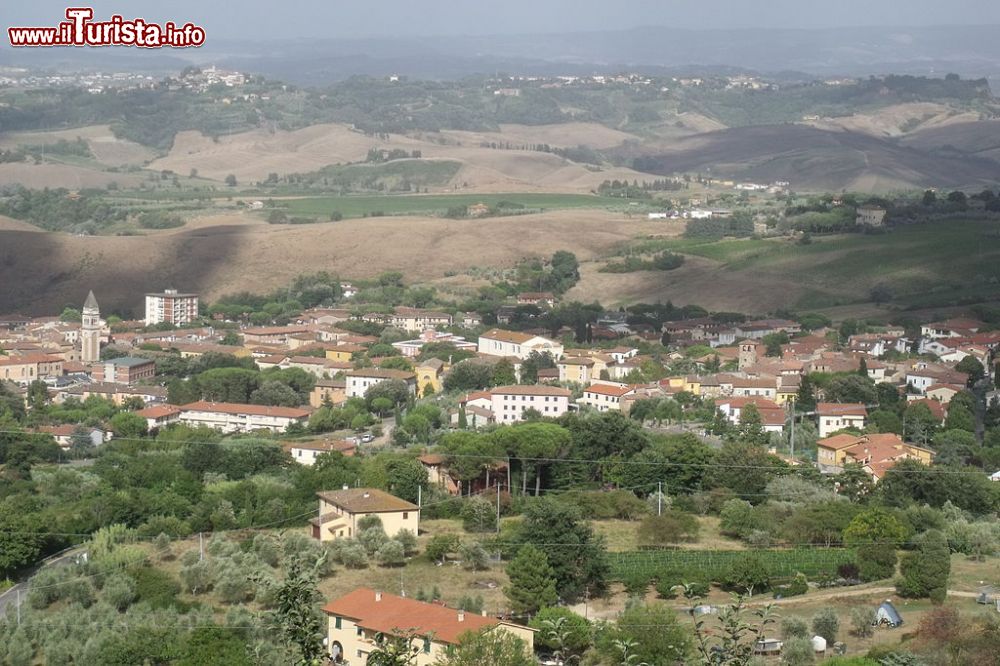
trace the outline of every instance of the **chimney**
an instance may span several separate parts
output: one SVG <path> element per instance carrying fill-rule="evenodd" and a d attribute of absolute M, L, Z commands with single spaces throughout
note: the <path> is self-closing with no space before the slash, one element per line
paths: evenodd
<path fill-rule="evenodd" d="M 458 622 L 464 622 L 465 618 L 465 614 L 464 611 L 459 611 L 458 614 Z"/>
<path fill-rule="evenodd" d="M 382 594 L 380 591 L 376 591 L 375 594 L 375 600 L 376 602 L 380 602 L 382 598 Z"/>

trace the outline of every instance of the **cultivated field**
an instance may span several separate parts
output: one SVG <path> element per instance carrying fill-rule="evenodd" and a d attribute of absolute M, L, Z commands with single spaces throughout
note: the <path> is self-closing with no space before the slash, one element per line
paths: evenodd
<path fill-rule="evenodd" d="M 595 124 L 574 124 L 533 128 L 521 126 L 504 126 L 505 130 L 489 134 L 447 132 L 411 136 L 392 134 L 387 141 L 366 135 L 341 124 L 322 124 L 295 131 L 274 131 L 259 130 L 212 139 L 197 132 L 179 132 L 169 154 L 149 165 L 154 169 L 169 169 L 186 176 L 193 168 L 203 177 L 221 181 L 231 174 L 241 183 L 264 181 L 271 172 L 281 175 L 312 172 L 328 165 L 364 161 L 369 150 L 374 148 L 419 151 L 423 158 L 458 160 L 463 165 L 451 182 L 435 191 L 503 192 L 514 191 L 552 192 L 589 192 L 606 179 L 648 179 L 652 177 L 625 168 L 601 169 L 570 162 L 550 153 L 527 150 L 505 150 L 480 147 L 488 136 L 518 146 L 533 143 L 562 144 L 547 139 L 564 139 L 569 146 L 584 143 L 589 135 L 600 145 L 631 136 Z"/>
<path fill-rule="evenodd" d="M 139 174 L 113 173 L 88 167 L 68 164 L 50 163 L 35 164 L 30 162 L 0 164 L 0 185 L 19 184 L 31 189 L 56 188 L 78 189 L 87 188 L 102 188 L 113 182 L 123 187 L 137 186 L 143 180 Z"/>
<path fill-rule="evenodd" d="M 87 142 L 96 161 L 107 166 L 142 165 L 156 157 L 153 150 L 140 144 L 115 137 L 108 125 L 100 125 L 73 129 L 31 132 L 0 133 L 0 148 L 9 149 L 24 145 L 39 145 L 55 143 L 60 140 L 73 141 L 79 138 Z"/>

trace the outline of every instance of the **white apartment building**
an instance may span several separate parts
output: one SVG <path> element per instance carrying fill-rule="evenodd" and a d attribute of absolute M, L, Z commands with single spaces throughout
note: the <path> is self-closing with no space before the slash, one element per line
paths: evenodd
<path fill-rule="evenodd" d="M 514 331 L 508 331 L 501 329 L 493 329 L 479 336 L 478 351 L 482 354 L 505 357 L 515 357 L 526 360 L 534 352 L 543 353 L 547 352 L 555 359 L 560 358 L 564 352 L 563 345 L 555 341 L 542 337 Z"/>
<path fill-rule="evenodd" d="M 600 412 L 617 411 L 622 411 L 622 399 L 634 392 L 634 388 L 627 385 L 599 383 L 589 386 L 584 392 L 583 396 L 578 402 L 589 406 Z"/>
<path fill-rule="evenodd" d="M 382 382 L 395 379 L 406 382 L 411 393 L 416 393 L 416 373 L 406 371 L 387 369 L 368 368 L 348 371 L 345 376 L 347 397 L 363 397 L 368 388 Z"/>
<path fill-rule="evenodd" d="M 534 409 L 544 417 L 557 417 L 569 411 L 569 401 L 572 394 L 569 390 L 556 387 L 540 385 L 514 385 L 516 386 L 497 387 L 491 391 L 491 408 L 497 423 L 512 423 L 524 420 L 524 412 L 529 409 Z"/>
<path fill-rule="evenodd" d="M 249 432 L 256 430 L 269 430 L 273 432 L 283 432 L 293 423 L 306 424 L 310 411 L 298 408 L 229 403 L 217 403 L 205 401 L 200 401 L 182 406 L 179 422 L 193 427 L 204 426 L 218 430 L 224 433 Z"/>
<path fill-rule="evenodd" d="M 192 323 L 198 316 L 199 298 L 197 294 L 185 293 L 180 293 L 175 289 L 168 289 L 161 293 L 153 293 L 145 295 L 145 316 L 144 321 L 147 326 L 163 323 L 168 323 L 178 326 Z"/>

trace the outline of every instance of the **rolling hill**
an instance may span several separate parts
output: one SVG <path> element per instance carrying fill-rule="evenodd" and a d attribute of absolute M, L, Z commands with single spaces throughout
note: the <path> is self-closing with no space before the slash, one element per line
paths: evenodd
<path fill-rule="evenodd" d="M 912 145 L 849 130 L 828 130 L 797 124 L 733 128 L 682 138 L 668 145 L 657 144 L 655 153 L 635 160 L 637 170 L 661 174 L 701 172 L 724 177 L 762 182 L 789 181 L 796 190 L 847 190 L 868 192 L 929 187 L 956 187 L 994 184 L 1000 180 L 1000 162 L 967 154 L 946 156 L 929 152 Z M 938 131 L 955 132 L 947 127 Z"/>

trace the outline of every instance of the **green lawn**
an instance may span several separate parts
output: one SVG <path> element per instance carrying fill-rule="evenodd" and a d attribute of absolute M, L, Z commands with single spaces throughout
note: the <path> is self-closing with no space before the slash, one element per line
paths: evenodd
<path fill-rule="evenodd" d="M 289 216 L 317 216 L 326 221 L 335 210 L 346 218 L 359 217 L 378 211 L 386 215 L 405 214 L 419 214 L 436 215 L 443 214 L 449 207 L 473 205 L 480 202 L 492 206 L 502 202 L 511 202 L 532 210 L 544 210 L 574 208 L 594 208 L 608 206 L 616 202 L 612 199 L 590 195 L 519 193 L 503 193 L 505 194 L 411 195 L 337 196 L 309 197 L 286 200 Z"/>

